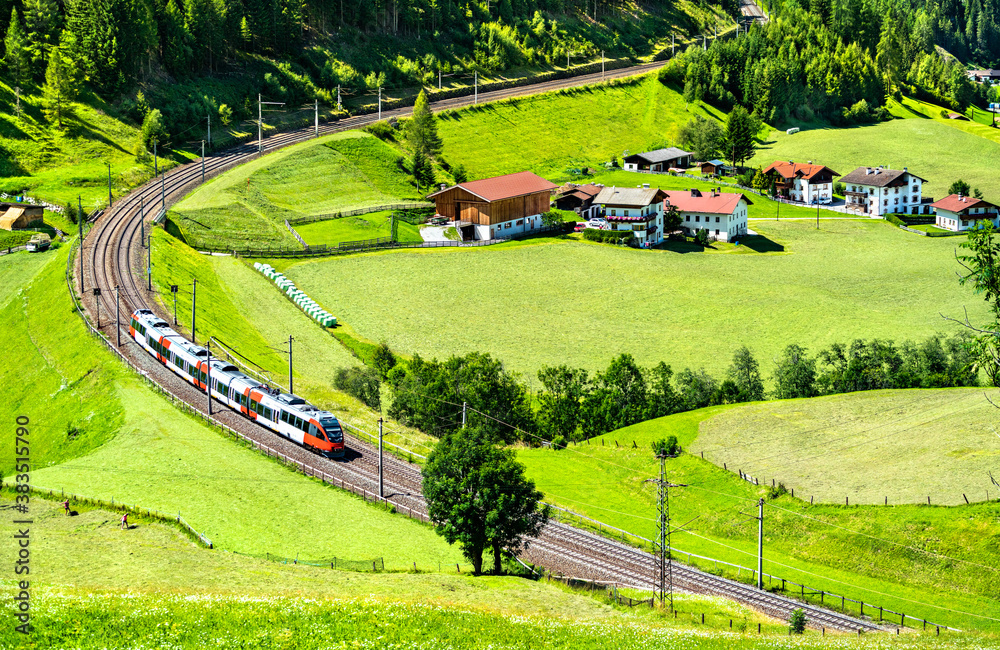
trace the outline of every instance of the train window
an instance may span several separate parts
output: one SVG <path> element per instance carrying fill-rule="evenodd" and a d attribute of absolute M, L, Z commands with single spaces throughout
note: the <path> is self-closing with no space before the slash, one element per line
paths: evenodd
<path fill-rule="evenodd" d="M 256 401 L 251 399 L 249 402 L 249 409 L 252 411 L 257 412 L 259 404 Z"/>
<path fill-rule="evenodd" d="M 265 407 L 264 406 L 263 411 L 264 418 L 270 421 L 273 421 L 272 415 L 272 411 L 269 407 Z"/>
<path fill-rule="evenodd" d="M 304 423 L 302 419 L 297 417 L 295 419 L 295 427 L 300 430 L 304 430 Z"/>
<path fill-rule="evenodd" d="M 287 423 L 288 421 L 288 417 L 286 412 L 282 411 L 280 413 L 280 421 L 283 422 Z"/>
<path fill-rule="evenodd" d="M 264 413 L 265 408 L 262 404 L 258 403 L 257 403 L 255 408 L 256 412 L 260 415 L 263 415 Z"/>

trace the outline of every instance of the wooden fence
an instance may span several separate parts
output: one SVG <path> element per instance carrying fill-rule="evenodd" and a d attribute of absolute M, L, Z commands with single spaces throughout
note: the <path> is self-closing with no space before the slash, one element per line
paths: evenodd
<path fill-rule="evenodd" d="M 410 202 L 406 203 L 400 203 L 366 207 L 353 210 L 291 218 L 285 221 L 293 226 L 316 222 L 377 212 L 386 211 L 397 211 L 425 209 L 434 207 L 435 203 L 425 202 Z"/>

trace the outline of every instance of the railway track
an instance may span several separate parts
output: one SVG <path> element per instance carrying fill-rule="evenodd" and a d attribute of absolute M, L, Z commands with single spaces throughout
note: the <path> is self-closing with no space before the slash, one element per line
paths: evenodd
<path fill-rule="evenodd" d="M 122 325 L 120 351 L 164 391 L 207 414 L 206 396 L 153 360 L 128 337 L 128 323 L 133 310 L 150 307 L 168 320 L 142 279 L 145 251 L 142 233 L 157 214 L 202 182 L 202 163 L 200 159 L 170 171 L 129 194 L 97 219 L 82 245 L 84 289 L 81 299 L 92 320 L 100 308 L 100 330 L 112 343 L 117 340 L 114 316 L 119 315 Z M 561 523 L 551 522 L 523 554 L 524 558 L 567 575 L 650 589 L 656 585 L 656 559 L 649 553 Z M 289 457 L 305 469 L 338 477 L 372 492 L 378 492 L 378 449 L 354 436 L 345 434 L 348 451 L 344 459 L 337 462 L 314 454 L 220 405 L 210 418 Z M 799 602 L 674 563 L 675 584 L 688 591 L 724 596 L 751 606 L 771 616 L 787 619 L 795 608 L 803 607 L 812 625 L 847 631 L 881 629 L 871 622 Z M 426 515 L 419 468 L 387 454 L 383 466 L 386 499 Z M 648 72 L 661 64 L 652 64 L 481 94 L 481 102 L 492 101 Z M 256 142 L 234 147 L 204 160 L 206 179 L 259 156 Z M 265 153 L 315 137 L 314 127 L 269 136 L 261 142 Z M 320 135 L 361 127 L 376 121 L 374 115 L 362 115 L 319 126 Z M 470 105 L 473 99 L 464 96 L 432 103 L 436 111 Z M 407 116 L 410 107 L 383 111 L 383 118 Z M 116 304 L 115 287 L 119 288 L 120 305 Z M 100 287 L 100 297 L 89 291 Z"/>

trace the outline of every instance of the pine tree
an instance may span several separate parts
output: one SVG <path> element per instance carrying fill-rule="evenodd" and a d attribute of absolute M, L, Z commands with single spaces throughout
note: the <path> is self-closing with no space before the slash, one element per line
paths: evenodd
<path fill-rule="evenodd" d="M 71 65 L 67 65 L 61 48 L 55 47 L 50 53 L 42 94 L 43 111 L 50 120 L 55 119 L 59 128 L 63 128 L 63 119 L 72 115 L 72 102 L 77 96 L 77 82 L 73 74 Z"/>
<path fill-rule="evenodd" d="M 4 42 L 6 55 L 4 60 L 12 82 L 19 85 L 24 83 L 30 78 L 31 60 L 31 53 L 28 47 L 27 37 L 21 25 L 16 8 L 11 10 L 10 24 Z"/>
<path fill-rule="evenodd" d="M 754 120 L 743 106 L 738 105 L 733 108 L 727 119 L 725 141 L 724 145 L 725 153 L 729 158 L 734 166 L 741 164 L 746 160 L 753 157 L 756 149 L 754 138 L 755 133 Z"/>
<path fill-rule="evenodd" d="M 427 156 L 433 156 L 440 153 L 442 146 L 442 142 L 437 130 L 436 119 L 429 106 L 429 102 L 425 91 L 422 89 L 415 102 L 412 117 L 407 128 L 407 139 L 410 146 L 415 152 L 419 151 Z"/>
<path fill-rule="evenodd" d="M 163 60 L 169 70 L 175 74 L 183 74 L 190 71 L 192 56 L 192 51 L 190 46 L 191 36 L 186 27 L 183 13 L 175 0 L 169 0 L 166 7 L 162 23 L 161 43 Z"/>
<path fill-rule="evenodd" d="M 417 149 L 414 153 L 411 163 L 412 165 L 412 173 L 418 189 L 429 186 L 434 184 L 435 180 L 434 173 L 431 163 L 427 156 L 421 149 Z"/>
<path fill-rule="evenodd" d="M 61 21 L 61 17 L 56 0 L 25 0 L 24 7 L 24 16 L 29 38 L 29 44 L 32 54 L 32 60 L 38 70 L 42 70 L 42 65 L 47 59 L 49 51 L 56 45 Z"/>

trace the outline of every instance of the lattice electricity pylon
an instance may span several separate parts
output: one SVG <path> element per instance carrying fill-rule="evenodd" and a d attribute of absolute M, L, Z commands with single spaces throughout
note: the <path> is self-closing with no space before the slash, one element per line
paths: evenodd
<path fill-rule="evenodd" d="M 656 454 L 660 461 L 660 479 L 648 479 L 644 482 L 656 483 L 658 487 L 658 514 L 659 536 L 658 578 L 657 582 L 659 599 L 662 605 L 666 599 L 669 604 L 670 611 L 673 611 L 672 555 L 670 545 L 669 487 L 686 487 L 686 484 L 678 484 L 667 481 L 665 477 L 665 461 L 668 455 L 661 451 Z"/>

